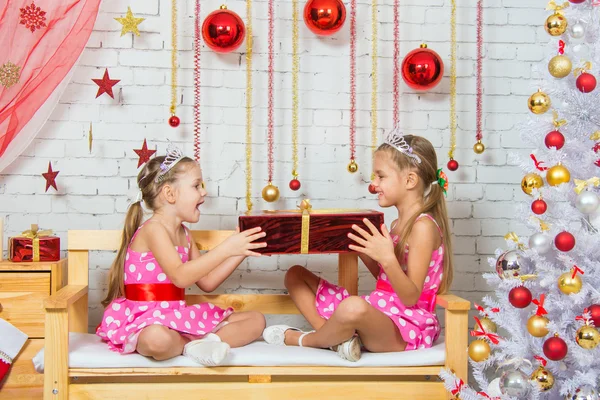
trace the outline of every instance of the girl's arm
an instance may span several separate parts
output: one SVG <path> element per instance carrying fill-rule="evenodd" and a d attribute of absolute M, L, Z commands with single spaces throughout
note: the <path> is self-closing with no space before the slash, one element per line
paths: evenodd
<path fill-rule="evenodd" d="M 364 254 L 359 254 L 359 257 L 368 269 L 373 276 L 377 279 L 379 275 L 380 269 L 380 268 L 377 262 L 368 256 Z"/>
<path fill-rule="evenodd" d="M 199 281 L 217 267 L 231 257 L 242 258 L 248 255 L 259 256 L 261 255 L 251 250 L 264 247 L 267 243 L 251 243 L 266 235 L 260 231 L 260 227 L 247 230 L 233 235 L 207 253 L 185 263 L 182 262 L 166 230 L 161 224 L 149 223 L 142 232 L 145 240 L 150 250 L 165 273 L 172 283 L 181 288 L 186 288 Z"/>

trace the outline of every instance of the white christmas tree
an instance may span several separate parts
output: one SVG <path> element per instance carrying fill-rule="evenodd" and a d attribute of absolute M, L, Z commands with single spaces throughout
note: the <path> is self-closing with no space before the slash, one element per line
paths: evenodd
<path fill-rule="evenodd" d="M 529 239 L 521 239 L 513 232 L 506 234 L 507 249 L 499 250 L 489 261 L 494 272 L 483 274 L 490 287 L 496 288 L 494 297 L 486 296 L 471 335 L 475 337 L 468 350 L 473 373 L 480 392 L 460 381 L 451 371 L 444 370 L 440 375 L 448 390 L 464 400 L 485 399 L 560 399 L 599 400 L 600 378 L 600 281 L 600 88 L 595 88 L 600 62 L 600 0 L 570 0 L 563 4 L 549 3 L 545 29 L 549 35 L 546 59 L 533 70 L 539 79 L 528 102 L 531 118 L 519 126 L 524 147 L 532 149 L 530 156 L 511 155 L 513 163 L 520 164 L 525 174 L 521 189 L 531 196 L 531 201 L 520 206 L 516 219 L 524 222 L 531 228 Z"/>

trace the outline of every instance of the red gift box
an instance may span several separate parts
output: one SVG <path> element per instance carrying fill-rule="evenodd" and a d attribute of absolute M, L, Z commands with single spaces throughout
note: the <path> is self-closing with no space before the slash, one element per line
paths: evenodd
<path fill-rule="evenodd" d="M 260 226 L 267 236 L 260 241 L 267 241 L 267 248 L 253 250 L 263 254 L 308 254 L 331 253 L 344 253 L 351 252 L 348 245 L 357 243 L 347 237 L 348 233 L 353 232 L 352 225 L 357 225 L 369 231 L 362 219 L 367 218 L 378 230 L 384 222 L 384 217 L 383 213 L 371 210 L 331 209 L 313 210 L 306 199 L 301 206 L 301 210 L 288 210 L 251 212 L 239 217 L 239 225 L 241 231 Z"/>
<path fill-rule="evenodd" d="M 52 235 L 52 230 L 38 230 L 37 225 L 33 224 L 30 230 L 22 232 L 21 236 L 9 238 L 9 259 L 14 262 L 58 261 L 60 258 L 60 238 Z"/>

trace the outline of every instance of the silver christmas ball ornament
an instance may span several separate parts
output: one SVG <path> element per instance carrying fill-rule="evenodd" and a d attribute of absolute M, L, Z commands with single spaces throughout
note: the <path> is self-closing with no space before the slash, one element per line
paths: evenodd
<path fill-rule="evenodd" d="M 580 39 L 584 38 L 585 34 L 585 29 L 584 25 L 580 22 L 577 22 L 573 24 L 570 24 L 568 28 L 569 34 L 570 37 L 574 39 Z"/>
<path fill-rule="evenodd" d="M 496 270 L 501 279 L 508 279 L 515 278 L 521 275 L 521 269 L 524 264 L 524 259 L 519 251 L 515 250 L 510 250 L 501 254 L 498 258 L 496 262 Z"/>
<path fill-rule="evenodd" d="M 591 214 L 595 212 L 600 204 L 600 199 L 596 193 L 587 190 L 583 190 L 577 197 L 576 200 L 575 205 L 578 210 L 584 214 Z"/>
<path fill-rule="evenodd" d="M 565 398 L 565 400 L 598 400 L 599 398 L 597 393 L 593 387 L 585 385 L 577 389 L 573 393 L 569 393 Z"/>
<path fill-rule="evenodd" d="M 503 373 L 500 379 L 500 389 L 503 394 L 515 397 L 521 399 L 525 399 L 529 393 L 531 388 L 530 384 L 529 379 L 524 373 L 518 370 L 508 370 Z"/>
<path fill-rule="evenodd" d="M 551 250 L 553 242 L 550 236 L 540 232 L 533 234 L 529 239 L 529 248 L 536 250 L 538 254 L 544 254 Z"/>

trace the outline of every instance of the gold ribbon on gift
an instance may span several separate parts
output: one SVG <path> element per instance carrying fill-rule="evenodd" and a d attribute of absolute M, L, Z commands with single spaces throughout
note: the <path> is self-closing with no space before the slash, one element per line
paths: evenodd
<path fill-rule="evenodd" d="M 27 238 L 32 239 L 33 259 L 34 263 L 40 261 L 39 240 L 42 237 L 46 237 L 52 235 L 52 230 L 39 230 L 38 225 L 33 223 L 30 230 L 23 231 L 21 236 Z"/>
<path fill-rule="evenodd" d="M 574 179 L 575 185 L 574 191 L 578 194 L 579 194 L 588 186 L 592 187 L 593 186 L 597 187 L 600 186 L 600 178 L 596 177 L 592 177 L 587 180 L 584 180 Z"/>
<path fill-rule="evenodd" d="M 583 64 L 583 67 L 577 68 L 573 70 L 574 76 L 577 76 L 584 72 L 585 72 L 592 69 L 592 63 L 589 61 L 588 61 Z"/>
<path fill-rule="evenodd" d="M 519 237 L 517 236 L 515 232 L 508 232 L 504 237 L 505 240 L 510 240 L 516 243 L 519 249 L 523 250 L 526 247 L 520 241 Z"/>
<path fill-rule="evenodd" d="M 596 141 L 600 141 L 600 131 L 595 131 L 594 133 L 590 135 L 590 140 Z"/>
<path fill-rule="evenodd" d="M 553 117 L 553 124 L 556 129 L 557 129 L 563 125 L 564 125 L 567 123 L 566 119 L 558 119 L 558 112 L 555 110 L 554 109 L 552 113 Z"/>
<path fill-rule="evenodd" d="M 561 5 L 558 4 L 553 0 L 549 2 L 546 8 L 546 10 L 554 10 L 555 12 L 556 13 L 563 14 L 562 10 L 570 6 L 568 2 L 565 2 Z"/>

